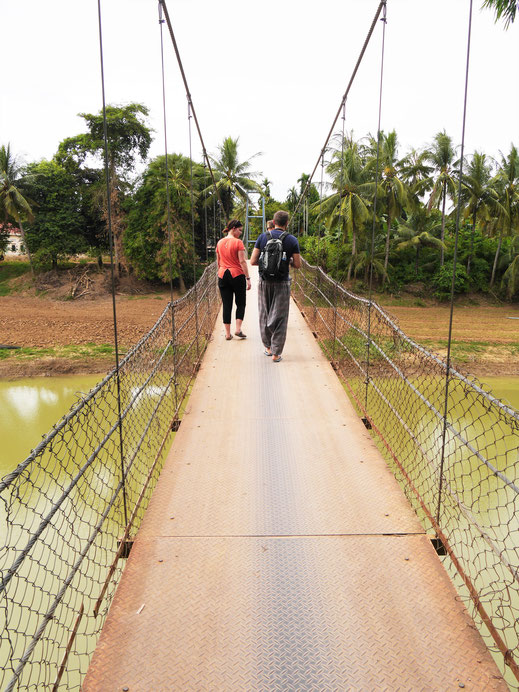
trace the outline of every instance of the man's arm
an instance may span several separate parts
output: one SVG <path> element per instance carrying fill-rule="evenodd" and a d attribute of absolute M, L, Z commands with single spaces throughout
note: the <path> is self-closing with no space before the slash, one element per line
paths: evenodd
<path fill-rule="evenodd" d="M 252 252 L 250 260 L 250 264 L 253 266 L 258 266 L 258 260 L 261 252 L 259 248 L 254 248 Z"/>
<path fill-rule="evenodd" d="M 301 267 L 301 256 L 299 253 L 295 253 L 292 255 L 291 262 L 292 266 L 297 269 Z"/>

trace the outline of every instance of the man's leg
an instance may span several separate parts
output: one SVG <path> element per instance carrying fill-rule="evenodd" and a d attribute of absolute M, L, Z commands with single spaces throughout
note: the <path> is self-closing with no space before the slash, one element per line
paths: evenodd
<path fill-rule="evenodd" d="M 282 354 L 286 338 L 290 303 L 290 282 L 280 282 L 273 284 L 273 294 L 268 317 L 268 322 L 267 326 L 271 333 L 271 350 L 273 354 L 278 356 Z"/>
<path fill-rule="evenodd" d="M 258 284 L 258 301 L 259 321 L 260 333 L 263 344 L 267 350 L 271 350 L 271 332 L 267 324 L 268 320 L 270 301 L 270 293 L 271 285 L 267 282 L 260 280 Z"/>

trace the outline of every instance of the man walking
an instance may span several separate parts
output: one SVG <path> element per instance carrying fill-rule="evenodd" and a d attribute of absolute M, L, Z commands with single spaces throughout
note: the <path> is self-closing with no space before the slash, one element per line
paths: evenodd
<path fill-rule="evenodd" d="M 296 268 L 301 267 L 301 258 L 299 246 L 297 239 L 286 231 L 290 215 L 285 211 L 279 210 L 273 215 L 274 229 L 261 234 L 258 238 L 251 256 L 250 265 L 257 266 L 264 263 L 259 261 L 263 252 L 269 251 L 271 256 L 274 260 L 278 251 L 280 262 L 276 270 L 271 269 L 268 273 L 260 268 L 260 278 L 258 288 L 259 321 L 261 337 L 265 348 L 265 355 L 272 356 L 272 361 L 276 363 L 280 362 L 285 342 L 288 322 L 290 299 L 290 283 L 289 266 Z"/>

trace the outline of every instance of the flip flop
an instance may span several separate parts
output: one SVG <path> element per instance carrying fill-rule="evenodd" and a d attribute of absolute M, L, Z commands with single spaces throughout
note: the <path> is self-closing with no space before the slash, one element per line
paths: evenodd
<path fill-rule="evenodd" d="M 271 355 L 272 357 L 272 353 L 270 352 L 266 349 L 265 348 L 264 353 L 265 355 L 270 357 Z"/>
<path fill-rule="evenodd" d="M 233 336 L 231 335 L 229 336 L 225 336 L 225 339 L 228 340 L 234 339 L 233 338 Z"/>
<path fill-rule="evenodd" d="M 272 362 L 277 363 L 281 361 L 282 360 L 282 356 L 280 355 L 276 356 L 273 356 L 272 358 Z"/>
<path fill-rule="evenodd" d="M 241 339 L 246 339 L 247 337 L 241 330 L 239 333 L 235 333 L 236 336 Z"/>

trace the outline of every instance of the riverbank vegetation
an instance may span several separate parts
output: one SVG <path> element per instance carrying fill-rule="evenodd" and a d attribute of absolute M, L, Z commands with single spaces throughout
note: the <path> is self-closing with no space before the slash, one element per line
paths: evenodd
<path fill-rule="evenodd" d="M 457 215 L 460 224 L 455 289 L 457 295 L 484 293 L 498 300 L 513 301 L 519 293 L 519 153 L 514 143 L 495 160 L 479 150 L 464 159 L 462 183 L 458 185 L 458 148 L 446 132 L 436 132 L 428 146 L 401 153 L 396 131 L 381 132 L 379 140 L 369 135 L 356 139 L 352 133 L 334 139 L 324 158 L 326 178 L 322 185 L 307 186 L 308 175 L 302 174 L 284 200 L 275 200 L 270 193 L 271 182 L 239 157 L 239 140 L 227 137 L 212 160 L 218 195 L 214 190 L 206 167 L 179 154 L 168 155 L 168 180 L 164 155 L 149 161 L 139 176 L 133 174 L 137 159 L 145 159 L 151 140 L 151 132 L 144 122 L 148 110 L 140 104 L 107 109 L 113 128 L 108 187 L 102 169 L 99 115 L 83 114 L 90 132 L 61 141 L 54 159 L 20 166 L 6 144 L 0 152 L 4 184 L 0 205 L 3 221 L 2 250 L 6 250 L 8 223 L 19 227 L 33 276 L 63 267 L 73 257 L 91 258 L 101 269 L 108 253 L 107 219 L 109 195 L 114 243 L 114 258 L 117 278 L 130 275 L 167 285 L 170 277 L 182 292 L 212 258 L 227 216 L 244 217 L 246 200 L 264 196 L 267 218 L 282 206 L 294 213 L 291 230 L 299 236 L 304 257 L 361 294 L 372 280 L 377 290 L 394 295 L 408 288 L 420 297 L 433 295 L 441 301 L 450 295 Z M 250 225 L 252 239 L 261 230 L 257 218 Z M 13 272 L 13 265 L 1 270 L 4 276 Z M 169 189 L 169 236 L 167 197 Z M 299 199 L 306 188 L 305 200 Z"/>
<path fill-rule="evenodd" d="M 14 229 L 20 237 L 32 277 L 61 268 L 73 258 L 83 263 L 93 259 L 101 270 L 109 252 L 108 224 L 112 229 L 114 266 L 117 279 L 130 275 L 162 284 L 172 281 L 181 292 L 199 276 L 205 264 L 213 258 L 215 245 L 228 218 L 241 218 L 263 199 L 267 219 L 282 207 L 294 213 L 290 230 L 299 236 L 305 257 L 357 292 L 365 291 L 370 284 L 385 294 L 396 295 L 408 288 L 419 296 L 445 299 L 450 295 L 455 245 L 455 228 L 460 226 L 455 285 L 456 295 L 484 293 L 496 300 L 514 301 L 519 295 L 519 156 L 516 144 L 506 142 L 496 158 L 478 149 L 459 161 L 460 146 L 444 131 L 433 132 L 429 141 L 402 152 L 397 132 L 389 130 L 376 134 L 334 136 L 323 156 L 323 181 L 307 185 L 310 176 L 303 172 L 284 199 L 273 199 L 270 179 L 251 168 L 257 153 L 244 160 L 238 137 L 225 137 L 209 157 L 214 182 L 206 165 L 177 153 L 147 159 L 154 134 L 148 123 L 149 108 L 139 102 L 106 107 L 107 148 L 105 153 L 103 113 L 80 113 L 86 131 L 65 136 L 51 159 L 22 163 L 7 141 L 0 144 L 0 256 L 9 249 L 9 235 Z M 517 9 L 516 0 L 483 0 L 506 30 L 515 21 Z M 252 219 L 249 236 L 253 239 L 261 229 L 259 219 Z M 14 270 L 0 264 L 4 278 Z"/>

